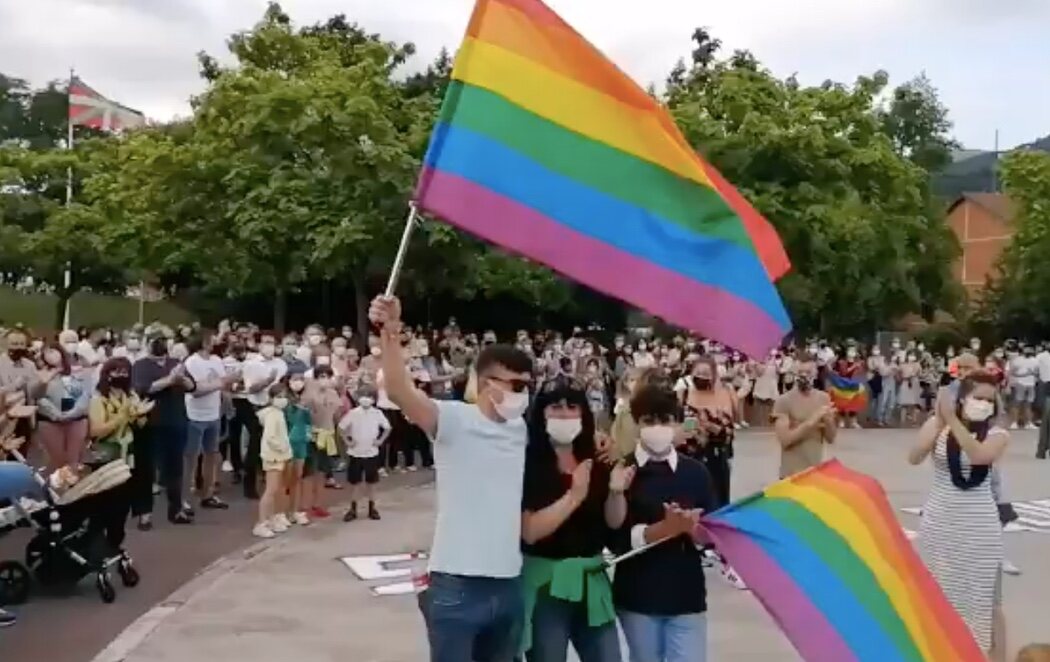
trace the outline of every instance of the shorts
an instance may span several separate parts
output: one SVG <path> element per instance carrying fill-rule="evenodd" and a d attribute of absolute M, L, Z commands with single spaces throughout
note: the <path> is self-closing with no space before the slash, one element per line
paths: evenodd
<path fill-rule="evenodd" d="M 362 458 L 350 456 L 348 460 L 347 475 L 347 480 L 350 485 L 356 485 L 361 483 L 362 479 L 369 484 L 376 484 L 379 480 L 379 471 L 381 460 L 378 455 L 374 457 Z"/>
<path fill-rule="evenodd" d="M 1017 385 L 1013 385 L 1012 390 L 1011 388 L 1013 402 L 1019 404 L 1030 404 L 1035 402 L 1035 386 Z"/>
<path fill-rule="evenodd" d="M 283 472 L 287 466 L 287 462 L 283 460 L 262 460 L 262 467 L 264 472 L 277 471 Z"/>
<path fill-rule="evenodd" d="M 195 455 L 201 452 L 210 453 L 217 453 L 219 449 L 220 421 L 198 421 L 188 420 L 187 425 L 187 442 L 184 451 L 187 455 Z"/>

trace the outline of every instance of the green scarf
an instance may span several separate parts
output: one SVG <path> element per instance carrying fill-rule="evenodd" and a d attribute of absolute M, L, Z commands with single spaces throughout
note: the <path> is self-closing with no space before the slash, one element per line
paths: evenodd
<path fill-rule="evenodd" d="M 611 582 L 603 569 L 603 560 L 600 555 L 592 557 L 578 557 L 555 560 L 525 555 L 522 576 L 525 610 L 525 620 L 522 652 L 529 651 L 532 641 L 532 615 L 537 603 L 539 592 L 549 585 L 550 597 L 576 603 L 583 601 L 585 596 L 589 627 L 598 627 L 611 622 L 615 619 Z"/>

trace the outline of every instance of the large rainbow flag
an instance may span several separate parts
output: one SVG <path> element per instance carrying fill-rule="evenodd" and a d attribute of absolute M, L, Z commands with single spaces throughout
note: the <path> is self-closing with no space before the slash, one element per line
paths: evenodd
<path fill-rule="evenodd" d="M 690 147 L 665 109 L 539 0 L 478 0 L 452 72 L 452 80 L 431 140 L 414 199 L 421 209 L 498 245 L 545 264 L 575 280 L 755 356 L 765 355 L 792 328 L 773 282 L 791 267 L 775 230 L 743 197 Z"/>
<path fill-rule="evenodd" d="M 984 662 L 985 658 L 962 619 L 955 612 L 905 536 L 878 481 L 831 461 L 776 483 L 756 495 L 730 505 L 703 518 L 702 523 L 721 552 L 776 621 L 806 662 Z"/>
<path fill-rule="evenodd" d="M 827 382 L 826 387 L 833 404 L 839 412 L 853 414 L 863 412 L 868 405 L 868 392 L 862 381 L 841 376 L 830 370 L 827 375 Z"/>

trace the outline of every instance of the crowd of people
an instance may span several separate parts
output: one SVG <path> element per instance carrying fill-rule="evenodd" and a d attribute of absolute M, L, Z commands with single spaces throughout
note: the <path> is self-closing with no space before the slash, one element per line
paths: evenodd
<path fill-rule="evenodd" d="M 275 334 L 248 324 L 222 323 L 212 333 L 197 326 L 63 331 L 51 340 L 18 328 L 4 330 L 0 367 L 0 434 L 7 449 L 19 447 L 51 473 L 79 464 L 85 453 L 106 453 L 132 465 L 127 509 L 140 530 L 151 530 L 155 492 L 163 490 L 171 523 L 192 526 L 196 509 L 228 509 L 216 488 L 224 474 L 259 505 L 252 533 L 266 539 L 332 515 L 322 506 L 321 491 L 349 483 L 351 499 L 342 519 L 381 518 L 374 488 L 384 474 L 437 467 L 438 513 L 427 589 L 420 597 L 434 661 L 512 660 L 524 641 L 528 661 L 564 660 L 570 643 L 584 662 L 619 661 L 616 622 L 625 633 L 632 660 L 702 661 L 706 644 L 704 568 L 717 564 L 733 586 L 746 587 L 697 529 L 699 514 L 729 503 L 735 435 L 751 425 L 772 425 L 781 450 L 781 478 L 819 464 L 842 426 L 922 425 L 912 463 L 932 456 L 936 473 L 919 540 L 932 571 L 983 647 L 997 655 L 1004 634 L 998 578 L 1003 559 L 995 463 L 1008 442 L 1010 428 L 1034 426 L 1050 389 L 1050 347 L 1009 342 L 981 356 L 976 338 L 967 352 L 932 352 L 917 341 L 891 340 L 886 347 L 819 341 L 781 347 L 765 357 L 749 358 L 706 339 L 688 336 L 655 337 L 649 329 L 609 335 L 577 328 L 570 333 L 519 331 L 510 343 L 498 344 L 495 332 L 465 333 L 454 321 L 435 331 L 402 324 L 397 300 L 377 299 L 370 314 L 380 332 L 358 339 L 350 327 Z M 835 375 L 865 392 L 867 408 L 840 410 L 825 390 Z M 589 571 L 603 564 L 603 549 L 621 554 L 647 549 L 618 565 L 614 579 Z M 491 603 L 485 615 L 447 608 L 462 599 Z"/>

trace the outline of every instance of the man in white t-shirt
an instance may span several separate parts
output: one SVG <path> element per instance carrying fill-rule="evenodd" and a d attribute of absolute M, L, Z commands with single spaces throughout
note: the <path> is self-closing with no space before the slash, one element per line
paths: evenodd
<path fill-rule="evenodd" d="M 1009 380 L 1012 403 L 1014 410 L 1014 420 L 1011 425 L 1011 429 L 1025 428 L 1034 430 L 1039 428 L 1034 423 L 1032 417 L 1032 408 L 1035 401 L 1036 382 L 1039 374 L 1039 364 L 1035 354 L 1035 348 L 1031 346 L 1025 346 L 1021 352 L 1009 360 Z"/>
<path fill-rule="evenodd" d="M 521 510 L 527 430 L 523 415 L 528 406 L 532 369 L 532 359 L 512 346 L 494 345 L 485 348 L 474 363 L 477 376 L 477 404 L 432 400 L 415 387 L 407 370 L 399 337 L 402 325 L 399 300 L 392 297 L 378 297 L 370 307 L 370 319 L 381 328 L 381 356 L 386 392 L 409 420 L 420 427 L 433 442 L 437 482 L 437 516 L 433 543 L 431 548 L 429 588 L 420 597 L 433 662 L 459 662 L 474 659 L 501 662 L 516 660 L 523 626 L 524 612 L 521 584 Z"/>
<path fill-rule="evenodd" d="M 364 391 L 358 399 L 359 405 L 347 413 L 339 422 L 338 427 L 344 439 L 349 459 L 347 467 L 347 479 L 351 489 L 351 506 L 344 516 L 344 522 L 349 522 L 358 518 L 357 504 L 362 495 L 368 499 L 368 517 L 376 521 L 380 518 L 375 502 L 375 485 L 379 482 L 380 456 L 379 447 L 385 442 L 391 431 L 391 426 L 385 415 L 375 407 L 374 393 Z"/>
<path fill-rule="evenodd" d="M 274 335 L 265 333 L 260 335 L 257 355 L 252 355 L 244 361 L 241 374 L 245 400 L 256 412 L 270 404 L 269 388 L 282 379 L 288 372 L 288 367 L 284 360 L 276 356 L 276 339 Z M 249 436 L 248 444 L 243 462 L 244 473 L 243 484 L 245 498 L 252 499 L 259 499 L 257 480 L 261 469 L 260 450 L 262 431 L 261 423 L 256 415 L 250 415 L 242 419 Z"/>
<path fill-rule="evenodd" d="M 221 458 L 219 446 L 222 391 L 226 389 L 237 379 L 236 375 L 228 374 L 221 358 L 211 353 L 213 339 L 209 336 L 197 335 L 187 341 L 187 348 L 191 353 L 184 362 L 186 371 L 195 384 L 194 389 L 186 393 L 187 435 L 184 453 L 184 494 L 188 496 L 195 480 L 198 458 L 202 458 L 201 467 L 201 507 L 207 509 L 228 509 L 228 505 L 214 494 Z M 192 514 L 192 507 L 187 502 L 183 508 Z"/>

